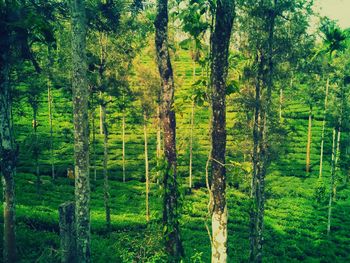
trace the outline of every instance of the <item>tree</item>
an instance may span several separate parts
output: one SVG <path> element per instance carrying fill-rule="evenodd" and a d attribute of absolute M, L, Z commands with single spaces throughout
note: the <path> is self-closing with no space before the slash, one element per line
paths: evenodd
<path fill-rule="evenodd" d="M 178 216 L 178 196 L 177 173 L 176 140 L 176 127 L 175 112 L 173 108 L 174 98 L 174 80 L 172 67 L 170 59 L 168 39 L 168 0 L 157 0 L 157 12 L 154 24 L 156 29 L 155 34 L 155 42 L 157 58 L 157 62 L 161 81 L 161 120 L 163 128 L 164 138 L 164 154 L 167 164 L 164 172 L 163 185 L 164 190 L 163 205 L 163 214 L 164 236 L 166 253 L 168 253 L 170 262 L 178 262 L 183 253 L 182 242 L 181 244 Z"/>
<path fill-rule="evenodd" d="M 197 85 L 202 82 L 202 80 L 196 81 L 196 68 L 198 62 L 201 65 L 203 73 L 203 65 L 206 63 L 204 58 L 204 63 L 200 60 L 201 54 L 203 50 L 203 41 L 205 34 L 209 28 L 209 24 L 204 17 L 209 11 L 207 1 L 199 0 L 201 1 L 195 1 L 189 0 L 187 5 L 183 9 L 179 15 L 182 25 L 183 31 L 189 34 L 189 38 L 182 41 L 179 44 L 183 49 L 188 50 L 190 49 L 193 62 L 193 72 L 192 76 L 193 80 L 193 85 Z M 191 119 L 189 149 L 190 147 L 189 154 L 190 152 L 189 161 L 189 188 L 192 189 L 192 176 L 193 170 L 192 166 L 193 160 L 193 131 L 194 127 L 195 111 L 196 99 L 198 99 L 197 103 L 201 103 L 202 99 L 196 92 L 200 90 L 195 90 L 193 95 L 189 96 L 191 103 Z"/>
<path fill-rule="evenodd" d="M 2 1 L 0 4 L 0 35 L 2 36 L 0 40 L 0 140 L 0 150 L 1 168 L 4 197 L 4 233 L 3 260 L 5 263 L 16 262 L 17 258 L 16 249 L 15 220 L 15 184 L 14 179 L 16 172 L 16 164 L 18 152 L 18 147 L 15 142 L 13 131 L 12 112 L 12 103 L 13 99 L 10 84 L 10 76 L 11 68 L 15 63 L 27 60 L 31 61 L 35 69 L 40 73 L 40 68 L 35 58 L 31 49 L 31 44 L 43 40 L 47 40 L 52 38 L 52 32 L 49 25 L 41 22 L 45 19 L 38 9 L 33 7 L 33 3 L 28 3 L 24 1 L 19 2 L 15 1 Z M 36 27 L 35 32 L 31 30 L 31 27 Z M 34 17 L 36 18 L 33 22 Z"/>
<path fill-rule="evenodd" d="M 11 48 L 8 42 L 11 33 L 11 29 L 4 25 L 9 21 L 4 20 L 8 17 L 6 12 L 12 11 L 9 4 L 1 2 L 0 6 L 1 22 L 0 33 L 3 37 L 0 41 L 0 104 L 0 136 L 1 140 L 0 149 L 1 150 L 0 154 L 4 202 L 3 201 L 4 212 L 3 261 L 6 263 L 16 262 L 17 257 L 16 252 L 15 218 L 15 185 L 14 178 L 16 171 L 16 165 L 17 153 L 16 146 L 13 134 L 13 126 L 11 120 L 11 90 L 9 81 Z"/>
<path fill-rule="evenodd" d="M 90 194 L 89 171 L 89 140 L 88 117 L 88 86 L 86 74 L 87 74 L 86 49 L 86 24 L 85 1 L 81 0 L 71 0 L 72 43 L 72 62 L 73 66 L 72 71 L 73 110 L 74 116 L 74 136 L 75 140 L 74 147 L 75 171 L 76 222 L 77 257 L 79 262 L 90 262 Z"/>
<path fill-rule="evenodd" d="M 135 92 L 141 103 L 141 107 L 143 116 L 144 136 L 144 146 L 145 168 L 146 190 L 146 221 L 149 221 L 150 217 L 149 200 L 150 179 L 149 172 L 148 144 L 148 121 L 158 109 L 158 101 L 160 89 L 160 82 L 159 77 L 151 68 L 143 66 L 139 61 L 135 61 L 135 68 L 137 77 L 135 85 L 137 88 Z M 156 116 L 157 122 L 158 125 L 158 116 Z M 158 148 L 157 151 L 158 154 Z"/>
<path fill-rule="evenodd" d="M 212 165 L 211 169 L 212 173 L 212 184 L 211 189 L 213 198 L 212 221 L 212 262 L 227 262 L 227 221 L 226 186 L 225 153 L 226 155 L 226 80 L 228 69 L 228 63 L 229 49 L 231 33 L 235 11 L 235 2 L 230 0 L 217 1 L 214 30 L 212 34 L 211 51 L 211 84 L 212 88 L 211 93 L 212 115 L 212 132 L 211 136 L 212 146 L 212 154 L 211 152 Z"/>
<path fill-rule="evenodd" d="M 34 159 L 35 170 L 36 178 L 36 186 L 37 194 L 41 193 L 40 192 L 41 179 L 40 178 L 40 168 L 39 159 L 41 150 L 39 137 L 38 132 L 38 128 L 40 125 L 38 121 L 38 117 L 40 102 L 40 97 L 42 94 L 43 89 L 41 87 L 40 76 L 36 73 L 31 81 L 31 84 L 28 90 L 28 101 L 31 107 L 33 112 L 32 125 L 32 132 L 33 130 L 32 136 L 29 137 L 30 141 L 30 145 Z M 39 82 L 39 86 L 38 84 L 34 82 Z"/>
<path fill-rule="evenodd" d="M 244 79 L 246 84 L 250 86 L 254 91 L 252 137 L 253 141 L 252 158 L 251 202 L 250 213 L 250 262 L 262 262 L 263 258 L 263 243 L 265 200 L 265 178 L 274 153 L 275 139 L 271 134 L 279 132 L 279 125 L 278 116 L 274 110 L 273 91 L 276 86 L 275 80 L 281 77 L 283 70 L 283 64 L 291 63 L 294 37 L 299 42 L 305 37 L 308 26 L 308 19 L 311 11 L 312 1 L 296 0 L 275 0 L 271 1 L 244 1 L 242 9 L 243 13 L 242 25 L 244 31 L 242 45 L 248 54 L 249 62 L 244 70 Z M 285 32 L 288 27 L 292 32 Z M 286 28 L 286 24 L 291 25 Z"/>
<path fill-rule="evenodd" d="M 332 208 L 333 202 L 337 201 L 336 200 L 337 190 L 337 186 L 339 182 L 339 178 L 338 174 L 340 157 L 340 148 L 342 140 L 342 131 L 348 129 L 349 121 L 349 111 L 348 100 L 349 102 L 348 76 L 346 76 L 346 71 L 344 75 L 344 70 L 342 66 L 340 66 L 342 69 L 334 75 L 339 77 L 338 84 L 334 89 L 333 96 L 330 96 L 330 113 L 328 117 L 333 127 L 332 146 L 331 169 L 331 174 L 329 190 L 328 212 L 327 229 L 327 235 L 330 235 L 331 230 Z M 335 65 L 336 64 L 344 65 L 346 62 L 340 58 L 340 61 L 336 61 Z"/>
<path fill-rule="evenodd" d="M 102 119 L 103 131 L 104 141 L 103 145 L 104 153 L 103 164 L 104 186 L 104 203 L 105 207 L 106 223 L 107 231 L 110 231 L 111 222 L 110 207 L 110 195 L 109 191 L 108 172 L 108 137 L 109 135 L 108 130 L 107 117 L 106 108 L 108 103 L 104 97 L 106 95 L 102 95 L 100 99 L 101 100 L 100 104 L 102 112 Z"/>
<path fill-rule="evenodd" d="M 324 42 L 324 46 L 315 55 L 321 54 L 325 54 L 329 56 L 329 70 L 331 69 L 332 63 L 333 54 L 344 49 L 345 47 L 346 34 L 337 26 L 335 22 L 328 19 L 322 21 L 321 29 L 323 36 Z M 322 178 L 323 166 L 324 139 L 325 130 L 326 122 L 327 109 L 328 99 L 330 80 L 330 72 L 327 77 L 325 92 L 324 109 L 324 117 L 322 125 L 321 145 L 320 154 L 320 163 L 319 178 Z"/>
<path fill-rule="evenodd" d="M 311 163 L 310 158 L 311 154 L 312 132 L 313 109 L 317 106 L 318 107 L 323 95 L 324 95 L 318 84 L 320 83 L 322 72 L 322 64 L 318 61 L 314 61 L 311 63 L 307 63 L 305 60 L 299 68 L 299 73 L 295 75 L 298 78 L 299 82 L 300 94 L 305 104 L 309 107 L 308 120 L 308 126 L 306 150 L 306 163 L 305 170 L 308 174 L 311 170 Z"/>

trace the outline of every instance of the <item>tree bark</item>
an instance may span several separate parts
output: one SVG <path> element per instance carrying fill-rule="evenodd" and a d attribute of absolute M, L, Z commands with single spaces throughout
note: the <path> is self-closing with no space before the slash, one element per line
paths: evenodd
<path fill-rule="evenodd" d="M 123 108 L 122 125 L 122 164 L 123 178 L 123 182 L 127 181 L 126 180 L 126 172 L 125 153 L 125 122 L 125 111 Z"/>
<path fill-rule="evenodd" d="M 108 130 L 106 116 L 106 104 L 102 102 L 100 106 L 101 106 L 102 112 L 102 122 L 103 126 L 104 144 L 104 157 L 103 164 L 104 184 L 104 202 L 105 208 L 106 222 L 106 226 L 108 233 L 110 230 L 111 223 L 110 208 L 110 195 L 109 191 L 108 172 Z"/>
<path fill-rule="evenodd" d="M 275 22 L 276 14 L 275 9 L 277 0 L 274 1 L 270 10 L 269 8 L 269 15 L 266 19 L 266 23 L 264 26 L 267 30 L 267 38 L 262 42 L 266 42 L 257 48 L 256 62 L 258 66 L 257 74 L 255 82 L 255 105 L 254 114 L 253 137 L 253 171 L 251 189 L 251 194 L 252 202 L 250 210 L 250 262 L 262 262 L 263 256 L 264 207 L 265 201 L 265 177 L 270 160 L 269 145 L 269 135 L 271 123 L 271 112 L 273 80 L 273 49 Z"/>
<path fill-rule="evenodd" d="M 14 178 L 16 171 L 16 166 L 17 152 L 13 135 L 13 129 L 11 119 L 11 101 L 9 81 L 9 72 L 8 57 L 9 47 L 5 47 L 1 50 L 0 63 L 0 137 L 1 141 L 0 150 L 2 179 L 3 191 L 3 215 L 4 219 L 3 252 L 3 261 L 6 263 L 16 262 L 17 258 L 16 247 L 15 222 L 15 185 Z"/>
<path fill-rule="evenodd" d="M 157 162 L 157 166 L 158 168 L 160 164 L 161 152 L 162 151 L 161 144 L 161 125 L 160 110 L 160 106 L 158 103 L 157 110 L 157 146 L 156 150 Z M 160 171 L 157 171 L 157 183 L 159 183 Z"/>
<path fill-rule="evenodd" d="M 90 238 L 90 192 L 89 169 L 89 139 L 88 116 L 88 85 L 87 81 L 86 42 L 86 24 L 85 1 L 81 0 L 71 0 L 72 26 L 72 63 L 73 67 L 72 78 L 73 103 L 74 123 L 74 137 L 75 141 L 74 146 L 75 172 L 75 190 L 76 208 L 77 254 L 78 262 L 86 263 L 91 261 Z"/>
<path fill-rule="evenodd" d="M 327 235 L 329 235 L 331 231 L 331 224 L 332 208 L 332 204 L 334 196 L 333 188 L 334 186 L 335 178 L 335 174 L 336 162 L 335 164 L 336 156 L 336 130 L 334 127 L 333 131 L 332 148 L 331 173 L 330 191 L 329 196 L 328 212 L 327 231 Z"/>
<path fill-rule="evenodd" d="M 103 135 L 103 112 L 102 112 L 103 110 L 101 104 L 99 107 L 99 121 L 100 131 L 100 135 Z M 100 95 L 100 101 L 102 98 L 102 93 L 100 90 L 99 97 Z"/>
<path fill-rule="evenodd" d="M 312 131 L 312 106 L 310 106 L 308 122 L 308 137 L 306 151 L 306 173 L 309 173 L 310 171 L 310 153 L 311 149 Z"/>
<path fill-rule="evenodd" d="M 235 3 L 231 0 L 223 0 L 217 2 L 214 31 L 211 38 L 212 57 L 211 66 L 211 79 L 212 127 L 211 141 L 212 143 L 211 166 L 212 174 L 212 184 L 211 188 L 213 200 L 212 223 L 212 247 L 211 262 L 227 262 L 227 222 L 228 216 L 226 198 L 226 172 L 225 165 L 226 143 L 226 79 L 228 71 L 228 61 L 230 40 L 233 23 L 235 8 Z"/>
<path fill-rule="evenodd" d="M 341 133 L 341 129 L 340 125 L 339 125 L 337 133 L 337 142 L 335 156 L 335 164 L 334 177 L 333 192 L 333 201 L 335 201 L 336 200 L 337 190 L 338 176 L 337 178 L 338 163 L 340 155 L 340 151 Z"/>
<path fill-rule="evenodd" d="M 38 103 L 37 98 L 34 98 L 33 105 L 32 104 L 33 110 L 33 124 L 32 122 L 33 127 L 34 139 L 33 145 L 34 143 L 33 149 L 33 153 L 35 165 L 36 183 L 36 190 L 37 194 L 40 194 L 40 190 L 41 180 L 40 176 L 39 159 L 39 145 L 37 131 L 37 126 L 38 122 L 37 121 Z"/>
<path fill-rule="evenodd" d="M 193 152 L 193 138 L 194 120 L 194 115 L 195 105 L 194 101 L 192 101 L 191 118 L 190 136 L 190 152 L 189 169 L 189 187 L 191 190 L 192 186 L 192 170 Z"/>
<path fill-rule="evenodd" d="M 67 202 L 59 205 L 59 217 L 60 239 L 61 261 L 63 263 L 77 263 L 76 252 L 76 240 L 75 217 L 75 207 L 74 202 Z"/>
<path fill-rule="evenodd" d="M 94 95 L 92 92 L 92 103 L 91 101 L 92 107 L 92 137 L 93 157 L 93 165 L 94 177 L 94 181 L 98 180 L 97 179 L 96 159 L 96 135 L 95 118 L 95 114 L 94 99 Z"/>
<path fill-rule="evenodd" d="M 322 178 L 323 166 L 323 158 L 324 144 L 325 126 L 326 122 L 327 106 L 328 99 L 329 83 L 329 78 L 328 76 L 326 83 L 325 99 L 324 104 L 324 109 L 322 127 L 321 140 L 320 157 L 319 177 L 320 178 Z"/>
<path fill-rule="evenodd" d="M 168 46 L 168 0 L 157 0 L 157 14 L 154 22 L 156 31 L 155 34 L 155 42 L 157 58 L 157 62 L 161 80 L 161 119 L 163 128 L 164 140 L 164 155 L 167 162 L 167 165 L 163 180 L 164 195 L 163 204 L 163 217 L 164 233 L 165 249 L 169 257 L 169 262 L 179 262 L 183 252 L 182 243 L 180 237 L 178 206 L 177 164 L 176 147 L 176 126 L 175 113 L 173 108 L 174 98 L 174 81 Z"/>
<path fill-rule="evenodd" d="M 282 120 L 282 116 L 283 100 L 283 89 L 281 86 L 280 90 L 279 103 L 280 108 L 279 109 L 279 119 L 281 123 Z"/>
<path fill-rule="evenodd" d="M 52 79 L 53 79 L 51 70 L 53 66 L 53 59 L 52 55 L 51 46 L 49 46 L 48 49 L 49 68 L 48 71 L 48 83 L 47 81 L 48 87 L 48 113 L 49 117 L 50 137 L 50 154 L 51 168 L 51 172 L 52 180 L 55 180 L 55 160 L 54 156 L 53 137 L 53 115 L 52 110 L 53 100 L 51 87 L 52 85 Z"/>
<path fill-rule="evenodd" d="M 192 101 L 191 106 L 191 114 L 190 133 L 190 146 L 189 155 L 190 153 L 189 160 L 189 188 L 192 189 L 192 177 L 193 153 L 193 138 L 194 120 L 195 103 L 196 102 Z M 196 70 L 196 63 L 194 59 L 193 64 L 193 83 L 195 82 Z M 195 53 L 195 47 L 193 52 Z M 195 59 L 195 57 L 192 58 Z"/>
<path fill-rule="evenodd" d="M 147 124 L 147 117 L 145 113 L 144 115 L 144 149 L 145 167 L 145 171 L 146 189 L 146 196 L 145 200 L 146 210 L 146 221 L 148 222 L 150 219 L 149 199 L 149 169 L 148 150 L 148 143 Z"/>

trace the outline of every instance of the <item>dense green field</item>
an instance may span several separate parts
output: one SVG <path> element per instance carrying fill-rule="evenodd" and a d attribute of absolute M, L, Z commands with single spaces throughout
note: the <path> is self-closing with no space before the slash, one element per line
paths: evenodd
<path fill-rule="evenodd" d="M 326 202 L 319 204 L 314 202 L 313 191 L 317 181 L 312 178 L 283 177 L 276 175 L 269 175 L 268 180 L 265 226 L 265 262 L 350 262 L 350 256 L 348 250 L 350 243 L 350 186 L 340 189 L 337 202 L 334 207 L 333 231 L 330 237 L 326 237 L 327 207 Z M 112 232 L 109 236 L 105 233 L 102 179 L 92 183 L 91 210 L 92 234 L 92 254 L 94 262 L 164 262 L 161 252 L 161 201 L 159 188 L 156 184 L 152 185 L 150 198 L 151 208 L 151 222 L 146 225 L 144 199 L 145 195 L 144 184 L 134 180 L 124 183 L 111 181 Z M 53 184 L 49 177 L 43 177 L 42 192 L 37 196 L 34 175 L 19 173 L 16 178 L 18 251 L 22 262 L 59 262 L 58 205 L 73 198 L 74 189 L 72 180 L 60 178 Z M 184 262 L 209 262 L 210 252 L 210 245 L 205 225 L 207 206 L 208 195 L 205 189 L 198 189 L 186 194 L 183 188 L 182 203 L 181 230 L 186 256 Z M 230 187 L 228 191 L 229 219 L 229 252 L 230 262 L 246 262 L 249 251 L 248 237 L 249 207 L 248 197 L 244 188 L 237 189 Z"/>

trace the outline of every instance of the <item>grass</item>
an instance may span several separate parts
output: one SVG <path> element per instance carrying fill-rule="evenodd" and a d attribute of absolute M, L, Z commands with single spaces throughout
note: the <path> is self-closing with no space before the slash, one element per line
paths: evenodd
<path fill-rule="evenodd" d="M 300 178 L 270 174 L 267 183 L 267 197 L 265 217 L 265 262 L 349 262 L 350 230 L 350 188 L 346 187 L 339 191 L 338 199 L 334 207 L 334 216 L 331 237 L 326 237 L 327 209 L 326 200 L 320 204 L 316 203 L 313 195 L 316 182 L 315 178 Z M 144 184 L 134 180 L 124 183 L 117 181 L 111 181 L 112 234 L 107 235 L 105 229 L 105 217 L 103 207 L 103 181 L 92 182 L 91 209 L 92 239 L 92 254 L 94 262 L 164 262 L 165 258 L 161 251 L 161 192 L 156 184 L 152 184 L 150 200 L 151 208 L 151 222 L 147 224 L 145 219 Z M 16 177 L 18 250 L 22 262 L 59 262 L 58 205 L 73 198 L 74 189 L 72 180 L 60 178 L 53 184 L 49 177 L 43 177 L 40 196 L 35 192 L 35 175 L 19 173 Z M 210 245 L 205 223 L 210 226 L 210 222 L 206 216 L 208 196 L 204 188 L 196 189 L 186 195 L 182 188 L 181 232 L 186 255 L 185 262 L 210 262 Z M 229 258 L 234 262 L 247 262 L 249 250 L 249 199 L 244 188 L 238 189 L 230 187 L 227 194 L 229 211 Z"/>

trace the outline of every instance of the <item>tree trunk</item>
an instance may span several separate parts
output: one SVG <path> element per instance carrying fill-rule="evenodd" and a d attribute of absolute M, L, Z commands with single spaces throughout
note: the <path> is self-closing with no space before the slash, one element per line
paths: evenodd
<path fill-rule="evenodd" d="M 283 101 L 283 89 L 281 86 L 280 90 L 279 105 L 280 103 L 279 107 L 280 105 L 279 110 L 279 119 L 281 123 L 282 119 L 282 115 Z"/>
<path fill-rule="evenodd" d="M 192 186 L 192 169 L 193 151 L 193 138 L 194 120 L 194 115 L 195 105 L 194 101 L 192 101 L 191 118 L 190 136 L 190 152 L 189 169 L 189 187 L 191 190 Z"/>
<path fill-rule="evenodd" d="M 97 179 L 96 159 L 96 134 L 95 119 L 95 115 L 94 98 L 94 94 L 92 94 L 92 115 L 92 140 L 93 154 L 92 159 L 93 157 L 93 163 L 94 177 L 94 181 L 98 180 Z"/>
<path fill-rule="evenodd" d="M 336 163 L 335 164 L 336 158 L 336 130 L 334 127 L 333 131 L 332 150 L 331 170 L 331 175 L 330 192 L 329 196 L 328 213 L 327 233 L 327 235 L 329 235 L 331 231 L 331 223 L 332 207 L 332 203 L 334 196 L 333 188 L 334 188 L 335 177 L 335 173 Z"/>
<path fill-rule="evenodd" d="M 35 104 L 33 107 L 33 124 L 34 140 L 34 144 L 33 148 L 34 148 L 33 153 L 35 165 L 36 181 L 36 188 L 37 194 L 40 194 L 40 188 L 41 182 L 39 164 L 39 147 L 38 143 L 37 126 L 38 122 L 37 121 L 38 102 L 36 101 L 35 100 Z M 37 100 L 37 98 L 34 99 Z"/>
<path fill-rule="evenodd" d="M 196 102 L 192 101 L 191 113 L 191 117 L 190 136 L 190 147 L 189 166 L 189 188 L 192 189 L 192 170 L 193 152 L 193 137 L 194 121 L 194 117 L 195 103 Z M 196 63 L 195 58 L 194 56 L 193 67 L 193 83 L 195 83 L 196 69 Z M 195 53 L 195 47 L 193 52 Z"/>
<path fill-rule="evenodd" d="M 48 52 L 49 65 L 48 74 L 48 113 L 49 117 L 50 135 L 50 154 L 51 168 L 51 172 L 52 180 L 55 180 L 55 161 L 54 157 L 53 138 L 53 117 L 52 108 L 53 100 L 51 88 L 53 76 L 52 78 L 52 72 L 51 70 L 53 66 L 53 60 L 51 51 L 51 47 L 49 45 Z"/>
<path fill-rule="evenodd" d="M 103 164 L 104 184 L 104 200 L 106 219 L 106 226 L 108 233 L 110 230 L 111 223 L 110 208 L 110 196 L 109 192 L 108 171 L 108 130 L 106 116 L 106 105 L 105 103 L 101 103 L 102 115 L 103 130 L 104 138 L 104 159 Z"/>
<path fill-rule="evenodd" d="M 103 110 L 101 105 L 100 103 L 99 110 L 99 121 L 100 131 L 100 135 L 103 135 Z M 102 100 L 102 93 L 100 90 L 99 96 L 100 98 L 98 99 Z"/>
<path fill-rule="evenodd" d="M 165 249 L 168 255 L 168 262 L 179 262 L 183 252 L 182 243 L 180 237 L 178 206 L 177 164 L 176 147 L 176 126 L 175 113 L 173 108 L 174 98 L 174 81 L 168 46 L 168 0 L 157 0 L 157 14 L 155 20 L 155 41 L 157 60 L 161 81 L 161 119 L 163 127 L 164 141 L 164 155 L 167 162 L 167 167 L 164 173 L 163 184 L 164 193 L 163 206 L 163 218 Z"/>
<path fill-rule="evenodd" d="M 250 210 L 250 262 L 262 262 L 263 256 L 263 242 L 264 220 L 265 188 L 265 177 L 270 160 L 269 145 L 269 135 L 271 123 L 270 119 L 271 115 L 272 94 L 273 82 L 273 53 L 274 31 L 276 14 L 273 9 L 273 13 L 266 18 L 266 25 L 268 36 L 266 43 L 267 49 L 262 48 L 257 50 L 256 62 L 258 66 L 258 70 L 255 82 L 255 101 L 253 135 L 253 170 L 251 190 L 251 194 L 252 202 Z M 272 3 L 274 9 L 276 6 L 276 0 Z M 265 93 L 262 89 L 266 89 Z"/>
<path fill-rule="evenodd" d="M 75 169 L 75 187 L 76 209 L 77 252 L 78 262 L 86 263 L 91 261 L 90 238 L 90 194 L 89 171 L 89 139 L 88 116 L 88 91 L 86 53 L 86 25 L 85 2 L 81 0 L 71 0 L 72 22 L 72 63 L 73 67 L 72 78 L 73 103 L 74 123 L 74 136 L 75 140 L 74 147 Z"/>
<path fill-rule="evenodd" d="M 9 263 L 16 262 L 17 257 L 16 253 L 15 216 L 15 185 L 14 178 L 16 171 L 16 166 L 17 152 L 13 135 L 13 129 L 11 121 L 11 101 L 9 81 L 9 67 L 7 63 L 8 58 L 6 53 L 10 50 L 0 50 L 5 53 L 0 55 L 0 138 L 1 142 L 0 149 L 2 179 L 3 191 L 3 216 L 4 220 L 3 251 L 3 263 Z"/>
<path fill-rule="evenodd" d="M 323 158 L 324 144 L 325 126 L 326 122 L 327 106 L 328 99 L 329 83 L 329 78 L 328 76 L 326 83 L 326 89 L 324 105 L 324 109 L 322 127 L 321 140 L 320 157 L 319 177 L 320 178 L 322 178 L 323 166 Z"/>
<path fill-rule="evenodd" d="M 310 152 L 311 148 L 312 132 L 312 106 L 310 106 L 308 122 L 308 138 L 306 150 L 306 173 L 309 173 L 310 171 Z"/>
<path fill-rule="evenodd" d="M 126 180 L 126 174 L 125 151 L 125 111 L 123 108 L 122 125 L 122 162 L 123 178 L 123 182 L 127 181 Z"/>
<path fill-rule="evenodd" d="M 73 202 L 67 202 L 59 205 L 59 217 L 60 239 L 61 261 L 63 263 L 73 263 L 77 262 L 76 253 L 76 241 L 75 218 L 75 207 Z"/>
<path fill-rule="evenodd" d="M 336 200 L 337 190 L 338 176 L 337 178 L 338 163 L 340 155 L 340 149 L 341 133 L 341 129 L 340 125 L 339 125 L 337 133 L 337 142 L 335 156 L 335 166 L 334 177 L 333 192 L 333 201 L 335 201 Z"/>
<path fill-rule="evenodd" d="M 162 148 L 161 147 L 161 125 L 160 110 L 160 106 L 158 103 L 157 110 L 157 149 L 156 153 L 157 159 L 157 165 L 158 169 L 160 165 L 161 152 Z M 161 171 L 157 171 L 157 184 L 159 184 L 160 172 Z"/>
<path fill-rule="evenodd" d="M 228 216 L 226 198 L 226 172 L 225 165 L 226 143 L 226 79 L 228 71 L 228 60 L 230 40 L 234 16 L 234 1 L 230 0 L 217 1 L 214 30 L 212 34 L 212 50 L 211 73 L 211 80 L 212 90 L 211 94 L 212 112 L 212 153 L 211 157 L 212 161 L 212 184 L 211 188 L 213 200 L 212 223 L 212 247 L 211 262 L 227 262 L 227 222 Z"/>
<path fill-rule="evenodd" d="M 145 202 L 146 206 L 146 221 L 148 222 L 150 219 L 149 200 L 149 169 L 148 150 L 148 142 L 147 137 L 148 139 L 147 130 L 147 117 L 145 113 L 144 115 L 144 147 L 145 165 L 145 171 L 146 189 L 146 198 Z"/>

